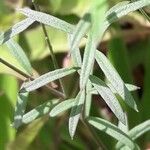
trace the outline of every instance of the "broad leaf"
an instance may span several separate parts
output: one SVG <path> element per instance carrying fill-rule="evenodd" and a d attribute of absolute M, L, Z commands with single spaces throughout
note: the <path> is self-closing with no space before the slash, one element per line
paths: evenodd
<path fill-rule="evenodd" d="M 23 115 L 22 122 L 22 123 L 27 124 L 36 119 L 38 119 L 38 118 L 43 116 L 48 113 L 53 106 L 54 105 L 57 103 L 58 103 L 58 99 L 54 100 L 50 100 L 38 106 L 32 110 Z"/>
<path fill-rule="evenodd" d="M 135 143 L 133 142 L 131 138 L 122 131 L 116 126 L 105 120 L 97 117 L 89 117 L 88 120 L 89 124 L 90 124 L 99 130 L 102 131 L 111 136 L 117 140 L 125 144 L 126 145 L 131 149 L 135 149 L 136 147 Z"/>
<path fill-rule="evenodd" d="M 37 21 L 41 23 L 45 24 L 58 29 L 68 33 L 72 33 L 73 31 L 74 26 L 60 19 L 55 17 L 42 12 L 35 11 L 28 8 L 24 8 L 22 9 L 18 9 L 20 13 L 21 12 L 22 13 L 31 19 L 35 21 Z"/>
<path fill-rule="evenodd" d="M 111 84 L 112 87 L 113 85 L 113 90 L 114 88 L 116 92 L 114 93 L 118 93 L 121 97 L 129 106 L 137 111 L 138 111 L 137 106 L 132 96 L 125 85 L 123 81 L 115 69 L 103 53 L 97 50 L 96 53 L 95 57 L 97 62 L 104 73 L 108 80 Z"/>
<path fill-rule="evenodd" d="M 72 139 L 73 139 L 77 126 L 77 125 L 79 121 L 79 120 L 82 110 L 85 99 L 85 90 L 81 90 L 83 91 L 80 91 L 75 99 L 75 102 L 73 106 L 72 107 L 70 116 L 69 121 L 69 132 Z"/>
<path fill-rule="evenodd" d="M 47 84 L 48 84 L 48 83 L 61 78 L 70 74 L 74 73 L 77 69 L 78 68 L 61 68 L 63 69 L 58 69 L 47 73 L 43 75 L 42 75 L 34 80 L 29 82 L 26 82 L 22 88 L 21 91 L 29 91 L 27 92 L 35 90 Z"/>
<path fill-rule="evenodd" d="M 109 107 L 119 120 L 120 121 L 124 124 L 126 124 L 123 110 L 122 110 L 121 106 L 116 97 L 105 83 L 100 79 L 95 76 L 90 76 L 90 79 L 94 87 L 98 92 L 107 104 Z"/>
<path fill-rule="evenodd" d="M 0 44 L 3 44 L 4 43 L 14 36 L 20 33 L 29 27 L 34 21 L 33 19 L 27 18 L 25 19 L 20 22 L 16 24 L 4 33 L 1 33 L 0 36 Z"/>
<path fill-rule="evenodd" d="M 20 64 L 25 70 L 28 74 L 32 75 L 32 68 L 30 62 L 27 57 L 23 50 L 18 43 L 11 39 L 7 41 L 6 44 L 10 53 L 11 53 Z"/>
<path fill-rule="evenodd" d="M 64 111 L 68 110 L 69 109 L 74 105 L 75 101 L 74 99 L 69 99 L 64 101 L 63 101 L 58 104 L 53 108 L 52 109 L 49 114 L 51 117 L 55 117 L 56 116 Z"/>

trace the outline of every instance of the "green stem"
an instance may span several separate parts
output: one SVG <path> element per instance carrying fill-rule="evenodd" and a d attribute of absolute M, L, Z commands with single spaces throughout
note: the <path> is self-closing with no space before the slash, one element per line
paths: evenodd
<path fill-rule="evenodd" d="M 25 73 L 14 66 L 10 64 L 1 58 L 0 59 L 0 63 L 1 63 L 10 68 L 19 74 L 28 79 L 35 80 L 33 79 L 36 79 L 31 76 Z M 64 94 L 59 91 L 48 85 L 45 86 L 52 92 L 50 93 L 54 94 L 56 96 L 64 99 L 65 98 Z"/>
<path fill-rule="evenodd" d="M 45 40 L 47 43 L 51 56 L 54 68 L 54 69 L 58 69 L 59 68 L 58 65 L 54 52 L 49 38 L 48 35 L 45 25 L 41 23 L 41 24 L 43 31 L 43 32 L 45 36 Z M 35 0 L 32 0 L 32 2 L 34 6 L 35 10 L 40 11 L 41 11 L 39 6 L 35 3 Z M 61 79 L 59 79 L 59 82 L 62 90 L 65 95 L 65 90 L 64 85 Z"/>

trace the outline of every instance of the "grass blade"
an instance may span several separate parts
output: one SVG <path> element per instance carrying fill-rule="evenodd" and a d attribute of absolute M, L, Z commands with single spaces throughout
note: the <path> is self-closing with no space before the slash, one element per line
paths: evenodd
<path fill-rule="evenodd" d="M 61 68 L 63 69 L 58 69 L 47 73 L 39 77 L 32 81 L 28 82 L 25 83 L 21 90 L 22 91 L 29 91 L 27 92 L 35 90 L 47 84 L 48 84 L 48 83 L 63 77 L 73 73 L 76 72 L 77 68 Z"/>
<path fill-rule="evenodd" d="M 74 26 L 60 19 L 45 13 L 37 11 L 32 10 L 28 8 L 24 8 L 22 9 L 18 9 L 19 11 L 20 12 L 31 19 L 35 21 L 37 21 L 46 25 L 48 25 L 55 28 L 63 31 L 68 33 L 72 33 L 74 28 Z"/>
<path fill-rule="evenodd" d="M 20 45 L 16 42 L 13 40 L 11 39 L 7 41 L 6 44 L 10 53 L 11 53 L 20 64 L 25 70 L 28 74 L 32 75 L 32 68 L 30 62 L 27 57 Z"/>
<path fill-rule="evenodd" d="M 117 140 L 120 141 L 126 145 L 131 149 L 135 149 L 136 145 L 135 144 L 129 136 L 127 135 L 116 126 L 105 120 L 97 117 L 89 117 L 88 120 L 89 124 L 90 124 L 99 130 L 102 131 L 111 136 Z"/>
<path fill-rule="evenodd" d="M 35 20 L 28 18 L 25 19 L 20 22 L 16 24 L 8 30 L 5 32 L 0 34 L 0 45 L 4 43 L 14 36 L 20 33 L 29 27 Z"/>
<path fill-rule="evenodd" d="M 126 123 L 123 110 L 122 109 L 120 104 L 115 96 L 106 84 L 101 80 L 95 76 L 90 76 L 90 79 L 94 87 L 98 92 L 107 104 L 109 107 L 119 120 L 120 121 L 124 124 L 126 124 Z"/>
<path fill-rule="evenodd" d="M 77 125 L 79 121 L 79 120 L 82 110 L 85 99 L 85 90 L 82 90 L 82 92 L 81 90 L 75 99 L 75 102 L 73 106 L 72 107 L 69 120 L 69 133 L 72 139 L 73 139 L 77 126 Z"/>
<path fill-rule="evenodd" d="M 127 104 L 132 108 L 136 110 L 137 111 L 138 111 L 137 106 L 132 96 L 125 85 L 123 81 L 115 69 L 111 64 L 104 54 L 101 52 L 97 50 L 96 53 L 95 57 L 97 62 L 104 73 L 106 77 L 113 87 L 116 91 L 121 97 L 125 102 Z"/>
<path fill-rule="evenodd" d="M 68 110 L 69 109 L 74 105 L 75 101 L 74 99 L 70 99 L 66 100 L 62 102 L 61 102 L 53 108 L 52 109 L 49 114 L 51 117 L 55 117 L 56 116 L 64 111 Z"/>
<path fill-rule="evenodd" d="M 57 103 L 58 103 L 58 99 L 54 100 L 50 100 L 38 106 L 32 110 L 27 113 L 23 115 L 22 122 L 22 123 L 27 124 L 33 121 L 34 120 L 39 118 L 43 116 L 48 113 L 53 106 L 54 105 Z"/>

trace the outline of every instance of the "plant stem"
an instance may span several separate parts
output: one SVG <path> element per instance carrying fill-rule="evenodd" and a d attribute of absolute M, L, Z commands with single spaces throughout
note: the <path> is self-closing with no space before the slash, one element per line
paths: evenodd
<path fill-rule="evenodd" d="M 31 79 L 29 80 L 33 80 L 36 79 L 31 76 L 25 73 L 14 66 L 10 64 L 1 58 L 0 57 L 0 62 L 6 66 L 10 68 L 19 74 L 26 78 Z M 64 94 L 50 86 L 51 85 L 45 85 L 45 87 L 47 87 L 51 92 L 53 94 L 56 96 L 64 99 L 65 98 Z"/>
<path fill-rule="evenodd" d="M 59 68 L 58 65 L 54 52 L 49 38 L 48 35 L 45 25 L 41 23 L 41 24 L 43 31 L 43 32 L 45 36 L 45 40 L 47 43 L 51 56 L 54 68 L 54 69 L 58 69 Z M 35 0 L 32 0 L 32 2 L 34 6 L 35 10 L 40 11 L 41 11 L 39 6 L 35 3 Z M 65 89 L 63 83 L 61 79 L 59 79 L 59 82 L 62 90 L 65 95 Z"/>

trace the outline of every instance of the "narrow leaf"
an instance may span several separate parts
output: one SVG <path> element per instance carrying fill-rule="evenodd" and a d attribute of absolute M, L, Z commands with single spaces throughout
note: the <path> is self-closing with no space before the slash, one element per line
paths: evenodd
<path fill-rule="evenodd" d="M 91 18 L 90 14 L 86 13 L 83 17 L 83 19 L 82 17 L 76 26 L 74 31 L 73 32 L 71 46 L 71 52 L 77 48 L 78 47 L 81 40 L 84 36 L 85 34 L 86 36 L 86 33 L 89 28 L 91 24 Z"/>
<path fill-rule="evenodd" d="M 128 136 L 134 140 L 135 140 L 142 135 L 147 132 L 150 131 L 150 120 L 148 120 L 138 125 L 132 129 L 128 132 Z M 116 148 L 118 149 L 120 149 L 125 145 L 121 143 L 121 141 L 117 143 Z"/>
<path fill-rule="evenodd" d="M 64 111 L 68 110 L 69 109 L 74 105 L 75 101 L 74 99 L 69 99 L 67 100 L 66 100 L 62 102 L 57 105 L 51 110 L 49 114 L 51 117 L 55 117 L 56 116 Z"/>
<path fill-rule="evenodd" d="M 88 120 L 89 123 L 93 126 L 101 131 L 102 131 L 111 136 L 117 140 L 123 143 L 129 147 L 130 149 L 134 149 L 136 146 L 135 144 L 129 136 L 127 135 L 116 126 L 105 120 L 97 117 L 89 117 Z"/>
<path fill-rule="evenodd" d="M 18 94 L 16 107 L 15 107 L 14 122 L 13 121 L 12 126 L 16 128 L 17 129 L 22 123 L 22 118 L 26 108 L 27 102 L 27 98 L 29 93 L 27 92 L 24 93 L 20 92 Z"/>
<path fill-rule="evenodd" d="M 28 17 L 33 20 L 50 26 L 63 31 L 68 33 L 72 33 L 74 28 L 74 26 L 60 19 L 55 17 L 42 12 L 35 11 L 28 8 L 24 8 L 22 9 L 18 9 L 19 11 L 20 12 Z"/>
<path fill-rule="evenodd" d="M 68 34 L 68 36 L 69 46 L 71 50 L 70 49 L 71 57 L 75 66 L 80 67 L 81 67 L 82 63 L 82 61 L 79 47 L 77 47 L 73 48 L 75 49 L 71 48 L 71 44 L 73 37 L 73 35 L 72 34 Z"/>
<path fill-rule="evenodd" d="M 117 94 L 118 93 L 121 97 L 129 106 L 137 111 L 138 111 L 137 106 L 132 96 L 125 85 L 123 81 L 115 69 L 104 54 L 101 52 L 97 50 L 96 53 L 95 57 L 97 62 L 104 73 L 108 80 L 111 84 L 113 86 L 113 90 L 114 88 Z"/>
<path fill-rule="evenodd" d="M 140 89 L 140 87 L 130 84 L 128 84 L 126 83 L 125 85 L 129 91 L 134 91 Z M 112 87 L 110 83 L 108 83 L 107 86 L 109 86 L 113 93 L 117 92 L 116 91 L 113 87 L 113 85 Z M 92 94 L 97 95 L 98 93 L 96 89 L 94 88 L 92 88 L 91 91 Z"/>
<path fill-rule="evenodd" d="M 0 36 L 0 45 L 4 43 L 14 36 L 20 33 L 29 27 L 34 21 L 33 19 L 27 18 L 25 19 L 20 22 L 16 24 L 4 33 L 1 33 Z"/>
<path fill-rule="evenodd" d="M 22 91 L 32 91 L 37 89 L 47 84 L 48 84 L 48 83 L 63 77 L 75 72 L 77 69 L 78 68 L 61 68 L 63 69 L 58 69 L 54 71 L 49 72 L 39 77 L 32 81 L 28 82 L 25 83 L 21 90 Z"/>
<path fill-rule="evenodd" d="M 75 99 L 75 102 L 73 106 L 72 107 L 70 116 L 69 121 L 69 132 L 72 139 L 73 139 L 77 126 L 79 120 L 82 110 L 85 99 L 85 90 L 82 90 L 82 92 L 81 90 Z"/>
<path fill-rule="evenodd" d="M 39 118 L 43 116 L 48 113 L 53 106 L 54 105 L 57 103 L 58 103 L 58 99 L 54 100 L 50 100 L 38 106 L 24 115 L 23 114 L 22 123 L 27 124 L 33 121 L 34 120 Z"/>
<path fill-rule="evenodd" d="M 30 62 L 27 57 L 23 50 L 18 43 L 11 39 L 7 41 L 6 44 L 10 53 L 11 53 L 20 64 L 25 70 L 28 74 L 32 75 L 32 68 Z"/>
<path fill-rule="evenodd" d="M 119 120 L 120 121 L 124 124 L 126 124 L 123 110 L 122 109 L 120 104 L 115 96 L 106 84 L 101 80 L 95 76 L 90 76 L 90 79 L 93 85 L 98 92 L 107 104 L 109 107 Z"/>

